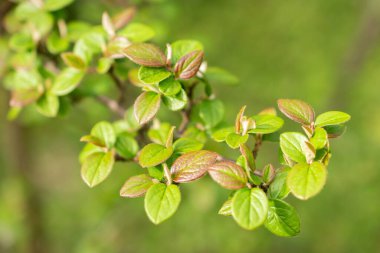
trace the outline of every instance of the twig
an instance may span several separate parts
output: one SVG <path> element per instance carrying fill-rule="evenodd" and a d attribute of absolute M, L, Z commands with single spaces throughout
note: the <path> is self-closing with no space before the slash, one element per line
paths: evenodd
<path fill-rule="evenodd" d="M 256 159 L 259 151 L 261 147 L 262 143 L 262 136 L 263 135 L 257 134 L 255 138 L 256 141 L 255 144 L 254 148 L 252 152 L 254 158 Z"/>
<path fill-rule="evenodd" d="M 112 66 L 109 72 L 108 72 L 110 77 L 111 77 L 117 87 L 119 91 L 119 97 L 117 103 L 118 101 L 119 106 L 120 106 L 124 105 L 126 97 L 126 85 L 116 76 L 114 72 L 114 68 Z"/>
<path fill-rule="evenodd" d="M 123 108 L 119 105 L 117 101 L 111 99 L 105 96 L 96 96 L 95 99 L 104 105 L 112 111 L 121 117 L 124 117 L 125 112 Z"/>
<path fill-rule="evenodd" d="M 181 111 L 182 120 L 180 125 L 178 129 L 179 134 L 181 134 L 185 131 L 187 127 L 190 122 L 190 118 L 192 110 L 194 104 L 194 100 L 193 98 L 194 94 L 194 90 L 198 82 L 196 82 L 189 86 L 189 87 L 187 91 L 187 95 L 189 100 L 189 103 L 187 108 L 182 110 Z"/>

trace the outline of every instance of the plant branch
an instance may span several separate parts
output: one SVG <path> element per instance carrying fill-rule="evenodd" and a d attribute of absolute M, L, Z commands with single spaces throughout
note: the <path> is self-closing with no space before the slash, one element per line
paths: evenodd
<path fill-rule="evenodd" d="M 181 111 L 182 120 L 178 129 L 180 135 L 181 134 L 182 134 L 186 129 L 190 122 L 190 118 L 192 110 L 194 104 L 194 100 L 193 98 L 194 94 L 194 90 L 198 82 L 196 82 L 192 84 L 188 87 L 187 94 L 189 101 L 187 108 L 186 108 L 182 110 Z"/>
<path fill-rule="evenodd" d="M 123 117 L 124 117 L 124 113 L 125 113 L 124 109 L 120 106 L 118 102 L 105 96 L 100 96 L 100 95 L 95 97 L 97 101 L 98 101 L 102 104 L 108 108 L 113 112 L 117 114 L 118 116 Z"/>
<path fill-rule="evenodd" d="M 259 151 L 262 145 L 262 136 L 261 134 L 257 134 L 255 137 L 255 144 L 254 148 L 252 152 L 253 157 L 256 159 Z"/>
<path fill-rule="evenodd" d="M 110 77 L 111 77 L 119 91 L 119 97 L 117 103 L 118 101 L 119 106 L 121 106 L 125 103 L 126 97 L 126 85 L 116 76 L 114 72 L 114 68 L 112 66 L 109 72 L 108 72 Z"/>

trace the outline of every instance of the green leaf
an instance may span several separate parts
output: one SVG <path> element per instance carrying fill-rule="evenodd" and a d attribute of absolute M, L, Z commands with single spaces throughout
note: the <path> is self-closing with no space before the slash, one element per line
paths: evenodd
<path fill-rule="evenodd" d="M 56 32 L 51 32 L 47 38 L 46 45 L 49 52 L 53 54 L 57 54 L 67 50 L 70 44 L 68 38 L 64 37 L 60 37 L 60 35 Z"/>
<path fill-rule="evenodd" d="M 149 175 L 154 178 L 160 181 L 162 180 L 164 176 L 164 172 L 162 166 L 157 166 L 153 167 L 149 167 L 148 170 Z"/>
<path fill-rule="evenodd" d="M 272 133 L 277 131 L 283 126 L 284 122 L 281 118 L 273 115 L 256 115 L 251 117 L 251 118 L 255 123 L 255 127 L 251 129 L 249 129 L 248 133 L 265 134 L 267 134 Z"/>
<path fill-rule="evenodd" d="M 328 126 L 325 126 L 324 128 L 326 131 L 328 135 L 328 138 L 336 138 L 342 135 L 343 135 L 346 130 L 347 127 L 344 125 L 332 125 Z"/>
<path fill-rule="evenodd" d="M 300 100 L 292 99 L 279 99 L 278 102 L 278 106 L 281 112 L 287 116 L 289 118 L 294 121 L 305 125 L 310 125 L 313 121 L 314 123 L 314 118 L 315 116 L 313 108 L 308 104 Z"/>
<path fill-rule="evenodd" d="M 182 87 L 180 82 L 176 80 L 175 79 L 172 75 L 171 77 L 167 78 L 164 80 L 160 82 L 158 87 L 161 93 L 162 93 L 166 96 L 173 96 L 177 94 L 181 91 Z"/>
<path fill-rule="evenodd" d="M 81 35 L 80 39 L 76 41 L 73 52 L 77 55 L 80 56 L 88 65 L 92 60 L 94 55 L 102 53 L 102 50 L 106 47 L 105 36 L 103 29 L 101 30 L 91 30 L 90 32 L 86 32 L 82 35 Z"/>
<path fill-rule="evenodd" d="M 318 116 L 315 122 L 315 125 L 321 127 L 332 125 L 339 125 L 344 123 L 350 120 L 351 116 L 348 114 L 343 112 L 337 111 L 330 111 L 321 114 Z"/>
<path fill-rule="evenodd" d="M 150 27 L 146 25 L 139 23 L 130 23 L 124 28 L 117 32 L 118 35 L 121 36 L 125 37 L 130 41 L 135 43 L 142 42 L 149 40 L 155 36 L 155 31 Z"/>
<path fill-rule="evenodd" d="M 146 84 L 157 84 L 167 78 L 171 75 L 171 72 L 170 72 L 164 68 L 158 68 L 141 66 L 139 70 L 138 75 L 139 80 Z"/>
<path fill-rule="evenodd" d="M 224 108 L 223 104 L 220 100 L 214 99 L 212 100 L 205 100 L 200 104 L 199 105 L 199 116 L 202 120 L 206 128 L 212 128 L 214 127 L 222 121 L 224 117 Z"/>
<path fill-rule="evenodd" d="M 81 174 L 84 181 L 89 187 L 93 187 L 104 181 L 108 177 L 112 170 L 114 163 L 114 155 L 112 151 L 106 152 L 108 153 L 100 152 L 94 153 L 86 157 L 82 165 Z"/>
<path fill-rule="evenodd" d="M 326 145 L 328 140 L 328 136 L 326 130 L 320 127 L 316 127 L 313 135 L 311 139 L 310 137 L 310 141 L 313 145 L 316 150 L 321 149 Z"/>
<path fill-rule="evenodd" d="M 201 150 L 199 151 L 195 151 L 187 153 L 177 158 L 171 167 L 171 173 L 173 177 L 173 181 L 177 183 L 183 183 L 193 181 L 200 178 L 207 172 L 207 168 L 212 164 L 215 163 L 219 156 L 217 153 L 205 150 Z"/>
<path fill-rule="evenodd" d="M 72 68 L 66 68 L 59 74 L 58 75 L 55 80 L 52 87 L 51 92 L 56 95 L 59 96 L 67 95 L 77 87 L 81 81 L 85 73 L 76 69 Z"/>
<path fill-rule="evenodd" d="M 137 142 L 130 134 L 127 133 L 123 133 L 118 135 L 116 140 L 115 147 L 116 150 L 119 155 L 126 159 L 131 159 L 136 156 L 137 153 L 139 149 L 139 146 Z"/>
<path fill-rule="evenodd" d="M 156 143 L 158 144 L 165 145 L 170 133 L 171 129 L 172 126 L 168 123 L 159 123 L 159 125 L 155 122 L 152 127 L 153 128 L 150 128 L 148 132 L 148 136 L 151 141 Z"/>
<path fill-rule="evenodd" d="M 139 124 L 142 125 L 148 122 L 155 116 L 159 109 L 160 105 L 161 98 L 160 95 L 154 92 L 144 92 L 137 98 L 134 104 L 134 114 Z"/>
<path fill-rule="evenodd" d="M 276 175 L 273 181 L 270 185 L 268 190 L 268 194 L 269 198 L 274 199 L 282 199 L 288 196 L 290 190 L 286 183 L 287 179 L 288 173 L 290 169 L 289 167 L 285 167 L 278 171 L 277 171 Z"/>
<path fill-rule="evenodd" d="M 36 101 L 41 97 L 41 93 L 42 93 L 39 89 L 33 88 L 31 89 L 25 89 L 15 90 L 11 91 L 11 95 L 10 106 L 15 108 L 16 107 L 20 108 L 27 105 L 32 103 Z"/>
<path fill-rule="evenodd" d="M 253 171 L 256 169 L 255 160 L 251 150 L 245 144 L 241 144 L 243 145 L 240 145 L 240 151 L 246 162 L 249 168 Z"/>
<path fill-rule="evenodd" d="M 105 147 L 105 143 L 97 137 L 96 137 L 92 135 L 86 135 L 82 137 L 81 137 L 80 141 L 83 142 L 91 143 L 92 144 L 96 146 L 104 148 Z"/>
<path fill-rule="evenodd" d="M 124 49 L 123 53 L 127 57 L 132 61 L 137 64 L 144 66 L 153 67 L 162 67 L 166 65 L 166 57 L 164 53 L 156 46 L 152 44 L 144 43 L 136 43 L 138 44 L 133 44 Z"/>
<path fill-rule="evenodd" d="M 265 166 L 262 172 L 262 179 L 265 184 L 269 185 L 272 181 L 275 175 L 275 171 L 273 165 L 271 164 L 269 164 Z"/>
<path fill-rule="evenodd" d="M 86 64 L 81 57 L 75 54 L 70 52 L 65 52 L 67 53 L 62 53 L 61 56 L 63 60 L 68 67 L 71 67 L 79 70 L 83 70 L 86 68 Z"/>
<path fill-rule="evenodd" d="M 203 46 L 200 42 L 193 40 L 178 40 L 171 44 L 172 52 L 172 61 L 173 65 L 175 63 L 181 58 L 187 54 L 194 51 L 199 50 L 203 50 Z"/>
<path fill-rule="evenodd" d="M 80 164 L 83 164 L 86 158 L 91 155 L 95 153 L 104 152 L 103 148 L 100 147 L 92 144 L 93 143 L 87 143 L 81 151 L 79 155 L 79 160 Z"/>
<path fill-rule="evenodd" d="M 132 132 L 134 132 L 140 128 L 138 127 L 140 127 L 134 114 L 134 108 L 132 107 L 128 109 L 127 109 L 124 116 L 125 121 L 126 125 L 127 131 Z"/>
<path fill-rule="evenodd" d="M 20 52 L 26 51 L 30 49 L 34 48 L 35 44 L 30 34 L 19 32 L 21 33 L 16 33 L 12 35 L 9 41 L 9 47 L 14 50 Z"/>
<path fill-rule="evenodd" d="M 166 106 L 172 111 L 177 111 L 183 109 L 186 105 L 188 101 L 188 98 L 186 94 L 185 90 L 181 89 L 179 93 L 173 96 L 163 96 L 163 101 Z"/>
<path fill-rule="evenodd" d="M 203 147 L 203 143 L 200 142 L 194 139 L 188 138 L 180 138 L 176 140 L 173 145 L 174 151 L 175 152 L 181 154 L 188 153 L 188 152 L 201 150 Z"/>
<path fill-rule="evenodd" d="M 96 71 L 100 74 L 104 74 L 108 72 L 110 69 L 113 63 L 113 59 L 112 59 L 105 57 L 101 57 L 98 61 L 97 68 L 96 66 Z"/>
<path fill-rule="evenodd" d="M 49 93 L 51 92 L 47 92 L 41 96 L 37 101 L 36 103 L 38 111 L 43 115 L 47 117 L 54 117 L 57 115 L 59 108 L 59 101 L 58 97 L 53 94 Z"/>
<path fill-rule="evenodd" d="M 287 178 L 287 183 L 293 195 L 300 199 L 305 200 L 309 198 L 314 196 L 320 192 L 325 184 L 327 175 L 327 171 L 325 167 L 322 163 L 318 162 L 314 162 L 310 165 L 304 163 L 296 164 L 290 171 Z"/>
<path fill-rule="evenodd" d="M 280 147 L 283 153 L 291 159 L 296 162 L 306 162 L 307 160 L 307 156 L 311 156 L 312 155 L 307 146 L 306 147 L 306 142 L 308 142 L 308 140 L 303 134 L 295 132 L 288 132 L 280 135 Z"/>
<path fill-rule="evenodd" d="M 91 131 L 91 135 L 96 137 L 104 143 L 106 147 L 110 149 L 111 148 L 113 147 L 116 141 L 116 135 L 113 127 L 110 123 L 105 121 L 101 121 L 94 126 Z"/>
<path fill-rule="evenodd" d="M 274 234 L 279 236 L 286 237 L 291 237 L 299 234 L 300 230 L 300 219 L 294 207 L 287 203 L 281 200 L 274 199 L 269 201 L 269 207 L 268 214 L 267 218 L 265 222 L 265 227 Z"/>
<path fill-rule="evenodd" d="M 131 177 L 125 182 L 120 191 L 120 196 L 125 197 L 134 198 L 139 197 L 144 195 L 147 191 L 153 184 L 152 178 L 149 176 L 145 174 L 135 176 Z"/>
<path fill-rule="evenodd" d="M 178 61 L 175 65 L 174 70 L 176 77 L 182 79 L 189 79 L 195 76 L 197 73 L 199 69 L 203 59 L 204 53 L 203 51 L 198 50 L 189 53 L 184 56 L 178 60 Z"/>
<path fill-rule="evenodd" d="M 208 172 L 213 180 L 224 188 L 234 190 L 239 189 L 245 187 L 248 181 L 247 176 L 243 168 L 231 161 L 222 161 L 212 165 L 208 168 Z"/>
<path fill-rule="evenodd" d="M 236 149 L 237 148 L 242 144 L 246 143 L 249 137 L 249 135 L 248 134 L 242 135 L 235 133 L 229 133 L 226 138 L 226 142 L 232 149 Z"/>
<path fill-rule="evenodd" d="M 205 74 L 206 79 L 213 84 L 235 85 L 239 82 L 239 79 L 238 78 L 227 71 L 223 69 L 216 67 L 208 67 Z"/>
<path fill-rule="evenodd" d="M 164 146 L 159 144 L 153 143 L 146 145 L 141 151 L 139 157 L 139 162 L 140 166 L 145 167 L 152 167 L 160 164 L 164 162 L 171 156 L 173 152 L 173 148 L 171 147 L 167 148 Z"/>
<path fill-rule="evenodd" d="M 232 198 L 229 198 L 228 200 L 224 202 L 222 206 L 218 212 L 218 214 L 226 216 L 231 216 L 232 214 Z"/>
<path fill-rule="evenodd" d="M 150 187 L 146 194 L 144 202 L 145 206 L 145 210 L 149 218 L 154 224 L 158 224 L 166 220 L 172 216 L 176 211 L 180 203 L 181 199 L 181 194 L 179 189 L 177 185 L 172 184 L 168 186 L 162 183 L 154 185 Z"/>
<path fill-rule="evenodd" d="M 242 227 L 249 230 L 252 230 L 262 225 L 265 221 L 267 216 L 268 210 L 268 201 L 264 191 L 259 188 L 253 188 L 251 189 L 245 188 L 237 191 L 234 195 L 232 199 L 232 215 L 236 222 Z"/>
<path fill-rule="evenodd" d="M 227 128 L 222 128 L 217 130 L 212 134 L 212 138 L 216 141 L 218 142 L 222 142 L 225 141 L 228 135 L 235 132 L 235 131 L 234 127 L 225 127 Z"/>
<path fill-rule="evenodd" d="M 63 8 L 67 6 L 73 2 L 75 0 L 45 0 L 43 7 L 46 10 L 51 11 L 55 11 Z"/>

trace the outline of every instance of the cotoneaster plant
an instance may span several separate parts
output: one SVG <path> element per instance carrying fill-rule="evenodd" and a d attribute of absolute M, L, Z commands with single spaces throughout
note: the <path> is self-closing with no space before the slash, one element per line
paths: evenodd
<path fill-rule="evenodd" d="M 84 181 L 91 188 L 103 182 L 111 173 L 115 162 L 136 162 L 144 169 L 145 173 L 128 178 L 120 191 L 120 196 L 129 198 L 144 197 L 145 210 L 149 219 L 155 224 L 165 221 L 175 213 L 181 202 L 180 184 L 190 183 L 207 175 L 222 187 L 232 191 L 220 209 L 219 214 L 232 217 L 243 228 L 252 230 L 263 225 L 274 234 L 287 237 L 294 236 L 300 232 L 300 219 L 295 209 L 284 200 L 290 193 L 302 200 L 306 200 L 318 194 L 326 183 L 328 162 L 331 156 L 330 139 L 340 136 L 346 130 L 345 123 L 351 118 L 348 114 L 338 111 L 330 111 L 317 115 L 309 104 L 297 99 L 278 99 L 278 108 L 287 117 L 300 124 L 300 132 L 279 132 L 284 123 L 274 108 L 268 108 L 252 116 L 247 114 L 244 105 L 237 114 L 235 123 L 229 126 L 224 120 L 224 104 L 216 98 L 212 88 L 213 84 L 236 84 L 237 78 L 221 68 L 207 66 L 204 56 L 204 48 L 200 42 L 192 40 L 181 40 L 166 44 L 165 48 L 146 42 L 153 38 L 154 30 L 146 25 L 131 21 L 136 8 L 130 8 L 111 18 L 107 13 L 103 14 L 101 27 L 77 21 L 67 23 L 59 14 L 61 9 L 73 1 L 21 1 L 6 17 L 5 27 L 9 33 L 8 44 L 12 51 L 3 57 L 5 64 L 3 73 L 5 86 L 11 93 L 9 118 L 13 120 L 24 107 L 31 108 L 48 117 L 63 115 L 67 106 L 76 104 L 86 98 L 92 98 L 108 107 L 119 119 L 113 122 L 102 121 L 94 125 L 90 132 L 80 139 L 86 144 L 80 154 L 81 174 Z M 117 99 L 107 96 L 97 89 L 81 86 L 82 80 L 90 75 L 107 76 L 113 80 L 119 93 Z M 267 141 L 279 142 L 279 167 L 275 168 L 270 162 L 263 168 L 257 168 L 255 161 L 260 147 Z M 204 145 L 209 139 L 226 143 L 236 156 L 237 160 L 230 160 L 211 150 L 203 150 Z M 169 122 L 161 122 L 156 116 L 161 106 L 181 114 L 182 120 L 178 127 Z M 140 89 L 141 93 L 134 101 L 133 107 L 126 107 L 130 86 Z"/>

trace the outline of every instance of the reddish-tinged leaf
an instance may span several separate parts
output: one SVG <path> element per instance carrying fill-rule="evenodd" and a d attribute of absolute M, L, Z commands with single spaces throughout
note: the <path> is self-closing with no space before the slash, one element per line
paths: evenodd
<path fill-rule="evenodd" d="M 240 133 L 241 129 L 241 125 L 242 119 L 244 115 L 244 112 L 246 108 L 246 105 L 244 105 L 240 110 L 236 117 L 235 124 L 235 129 L 236 133 Z"/>
<path fill-rule="evenodd" d="M 292 120 L 305 125 L 310 125 L 314 120 L 315 114 L 313 108 L 308 104 L 307 103 L 300 100 L 292 99 L 279 99 L 278 102 L 278 106 L 281 112 L 286 115 L 286 116 Z"/>
<path fill-rule="evenodd" d="M 161 99 L 159 94 L 152 92 L 144 92 L 137 98 L 134 104 L 134 114 L 136 119 L 140 125 L 142 125 L 148 122 L 155 116 L 158 111 L 160 107 L 160 103 Z"/>
<path fill-rule="evenodd" d="M 42 94 L 42 90 L 41 90 L 33 88 L 32 89 L 20 90 L 15 90 L 11 92 L 11 96 L 10 105 L 12 107 L 22 107 L 26 105 L 30 104 L 38 100 L 38 99 Z"/>
<path fill-rule="evenodd" d="M 136 43 L 138 44 L 133 44 L 129 46 L 123 50 L 124 55 L 137 64 L 144 66 L 153 67 L 162 67 L 166 65 L 166 58 L 165 54 L 161 51 L 161 49 L 156 46 L 152 44 L 144 43 Z"/>
<path fill-rule="evenodd" d="M 176 64 L 175 67 L 175 72 L 176 76 L 182 79 L 189 79 L 195 76 L 197 73 L 202 63 L 204 52 L 200 50 L 196 50 L 187 54 L 181 58 L 179 60 Z"/>
<path fill-rule="evenodd" d="M 209 167 L 208 171 L 213 180 L 223 187 L 227 189 L 235 190 L 238 189 L 245 187 L 247 182 L 247 176 L 244 171 L 244 169 L 233 162 L 231 161 L 221 161 L 223 162 L 216 163 Z"/>
<path fill-rule="evenodd" d="M 116 30 L 117 30 L 123 27 L 127 24 L 129 23 L 129 22 L 134 16 L 136 12 L 136 8 L 134 7 L 130 7 L 126 9 L 112 18 L 112 22 Z"/>
<path fill-rule="evenodd" d="M 176 159 L 174 163 L 171 168 L 171 173 L 173 176 L 173 181 L 179 183 L 183 183 L 193 181 L 203 176 L 207 172 L 207 168 L 211 165 L 215 163 L 219 156 L 217 153 L 205 150 L 198 151 L 194 151 L 183 155 Z"/>
<path fill-rule="evenodd" d="M 139 197 L 144 195 L 149 188 L 153 185 L 152 178 L 149 176 L 145 174 L 135 176 L 131 177 L 125 182 L 120 191 L 120 196 L 125 197 L 134 198 Z"/>
<path fill-rule="evenodd" d="M 92 144 L 99 147 L 106 147 L 105 143 L 99 138 L 95 136 L 91 135 L 86 135 L 82 137 L 81 137 L 80 141 L 83 142 L 91 143 Z"/>

